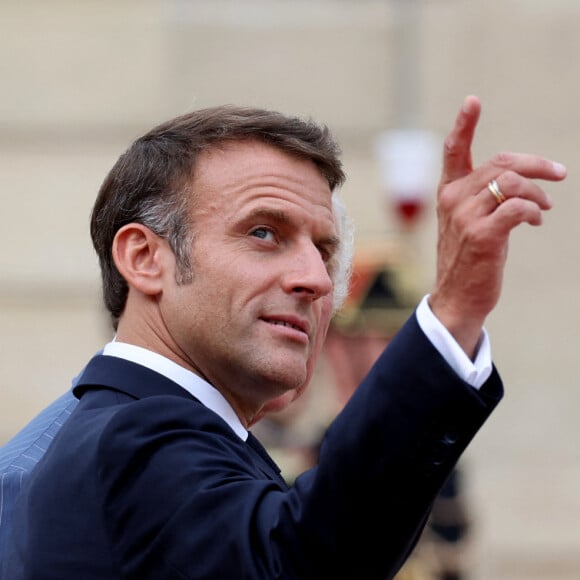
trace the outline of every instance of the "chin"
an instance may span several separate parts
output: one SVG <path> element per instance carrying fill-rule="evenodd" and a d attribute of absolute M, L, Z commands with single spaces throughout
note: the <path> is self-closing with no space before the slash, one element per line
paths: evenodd
<path fill-rule="evenodd" d="M 281 411 L 287 407 L 295 400 L 296 396 L 295 391 L 287 391 L 287 392 L 274 399 L 267 402 L 264 406 L 264 412 L 266 413 L 277 412 Z"/>

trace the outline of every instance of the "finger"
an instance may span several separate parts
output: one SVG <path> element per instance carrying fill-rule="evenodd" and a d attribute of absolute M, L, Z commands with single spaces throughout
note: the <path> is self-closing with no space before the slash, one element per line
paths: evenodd
<path fill-rule="evenodd" d="M 504 152 L 496 155 L 473 172 L 469 180 L 483 180 L 487 182 L 504 172 L 509 171 L 531 179 L 541 179 L 549 181 L 561 181 L 567 176 L 567 168 L 561 163 L 536 155 L 519 153 Z"/>
<path fill-rule="evenodd" d="M 525 199 L 537 204 L 541 210 L 548 210 L 552 208 L 553 204 L 550 197 L 539 184 L 516 173 L 512 172 L 507 172 L 490 181 L 487 185 L 477 196 L 482 198 L 481 207 L 481 212 L 486 212 L 494 211 L 498 205 L 506 203 L 515 198 Z"/>
<path fill-rule="evenodd" d="M 441 183 L 445 184 L 465 176 L 473 170 L 471 150 L 476 126 L 480 116 L 481 106 L 479 99 L 474 96 L 466 97 L 458 114 L 453 128 L 445 140 L 444 144 L 443 159 L 443 168 L 442 172 Z"/>
<path fill-rule="evenodd" d="M 506 236 L 512 230 L 523 223 L 527 223 L 533 226 L 537 226 L 541 225 L 543 220 L 542 211 L 537 203 L 523 198 L 511 198 L 510 203 L 506 202 L 498 206 L 487 218 L 494 224 L 490 227 L 490 231 L 503 232 Z"/>

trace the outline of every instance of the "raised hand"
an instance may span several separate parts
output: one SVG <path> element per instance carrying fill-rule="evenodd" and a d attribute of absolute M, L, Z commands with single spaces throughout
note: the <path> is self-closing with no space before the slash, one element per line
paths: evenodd
<path fill-rule="evenodd" d="M 471 148 L 482 106 L 476 96 L 468 96 L 464 101 L 453 127 L 444 144 L 442 174 L 437 195 L 438 234 L 437 271 L 435 286 L 428 301 L 432 310 L 470 357 L 474 355 L 485 319 L 497 303 L 500 295 L 504 268 L 507 256 L 509 236 L 513 229 L 523 223 L 539 226 L 542 222 L 542 212 L 553 207 L 550 198 L 535 180 L 559 181 L 565 178 L 567 169 L 562 165 L 536 155 L 517 153 L 500 153 L 478 167 L 473 168 Z"/>

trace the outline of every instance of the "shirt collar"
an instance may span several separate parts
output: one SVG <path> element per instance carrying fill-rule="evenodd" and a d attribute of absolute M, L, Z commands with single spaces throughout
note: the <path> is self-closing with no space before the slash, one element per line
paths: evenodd
<path fill-rule="evenodd" d="M 243 441 L 247 439 L 248 433 L 231 406 L 219 391 L 202 378 L 160 354 L 138 346 L 121 342 L 114 341 L 106 344 L 103 350 L 102 354 L 106 356 L 113 356 L 127 360 L 146 367 L 168 378 L 179 385 L 195 397 L 205 406 L 210 409 L 222 418 Z"/>

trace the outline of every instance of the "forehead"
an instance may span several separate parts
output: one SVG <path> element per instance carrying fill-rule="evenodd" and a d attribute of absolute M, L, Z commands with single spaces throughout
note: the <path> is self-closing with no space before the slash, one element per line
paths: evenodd
<path fill-rule="evenodd" d="M 332 196 L 328 182 L 314 162 L 288 153 L 273 146 L 253 140 L 226 142 L 201 152 L 198 157 L 192 184 L 197 211 L 227 209 L 231 211 L 249 205 L 267 202 L 282 209 L 288 205 L 333 221 Z"/>

